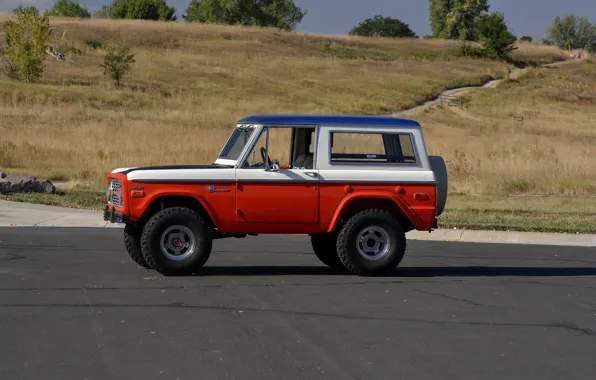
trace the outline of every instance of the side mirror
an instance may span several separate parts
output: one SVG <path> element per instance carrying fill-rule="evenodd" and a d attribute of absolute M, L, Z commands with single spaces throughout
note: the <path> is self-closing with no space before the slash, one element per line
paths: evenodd
<path fill-rule="evenodd" d="M 280 167 L 279 166 L 279 161 L 275 159 L 273 160 L 272 161 L 272 166 L 269 168 L 265 170 L 269 171 L 279 171 Z"/>

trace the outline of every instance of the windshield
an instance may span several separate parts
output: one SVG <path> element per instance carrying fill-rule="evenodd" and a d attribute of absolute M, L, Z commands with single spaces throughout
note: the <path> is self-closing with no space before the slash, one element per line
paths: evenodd
<path fill-rule="evenodd" d="M 228 140 L 221 153 L 218 159 L 231 160 L 238 160 L 239 157 L 242 151 L 256 129 L 255 126 L 249 125 L 241 125 L 236 127 Z"/>

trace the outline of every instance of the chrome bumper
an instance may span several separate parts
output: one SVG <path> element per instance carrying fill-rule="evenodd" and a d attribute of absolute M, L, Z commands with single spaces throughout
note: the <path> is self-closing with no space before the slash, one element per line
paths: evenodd
<path fill-rule="evenodd" d="M 115 207 L 111 207 L 107 204 L 104 210 L 103 217 L 104 221 L 107 221 L 111 223 L 124 223 L 126 219 L 125 215 L 123 213 L 119 212 L 116 211 Z"/>

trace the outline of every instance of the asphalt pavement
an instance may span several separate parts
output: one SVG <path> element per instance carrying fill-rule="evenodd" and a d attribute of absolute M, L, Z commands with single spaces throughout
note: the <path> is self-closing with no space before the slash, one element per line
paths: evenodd
<path fill-rule="evenodd" d="M 301 236 L 269 236 L 215 241 L 212 256 L 199 276 L 166 278 L 136 265 L 124 253 L 121 230 L 96 228 L 44 228 L 10 227 L 0 229 L 0 379 L 259 379 L 542 379 L 593 379 L 596 372 L 596 252 L 593 248 L 410 241 L 406 259 L 392 277 L 365 278 L 333 273 L 320 263 L 311 251 L 308 239 Z"/>

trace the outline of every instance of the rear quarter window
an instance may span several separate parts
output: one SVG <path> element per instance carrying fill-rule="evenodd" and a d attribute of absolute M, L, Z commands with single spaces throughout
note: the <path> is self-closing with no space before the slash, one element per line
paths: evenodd
<path fill-rule="evenodd" d="M 405 133 L 359 132 L 340 132 L 334 131 L 330 133 L 330 163 L 376 163 L 417 164 L 411 133 Z"/>

